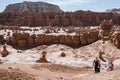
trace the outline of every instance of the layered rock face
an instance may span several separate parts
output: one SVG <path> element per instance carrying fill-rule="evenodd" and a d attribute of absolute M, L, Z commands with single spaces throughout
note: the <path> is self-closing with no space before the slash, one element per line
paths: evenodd
<path fill-rule="evenodd" d="M 102 41 L 110 40 L 111 40 L 111 41 L 116 47 L 120 48 L 120 32 L 118 31 L 112 32 L 112 35 L 111 32 L 108 32 L 108 34 L 104 31 L 103 30 L 102 36 L 99 37 L 100 32 L 99 29 L 95 29 L 93 30 L 81 28 L 82 29 L 77 29 L 69 28 L 71 29 L 65 28 L 63 28 L 65 34 L 63 34 L 59 33 L 59 29 L 60 29 L 62 28 L 58 28 L 52 29 L 54 28 L 48 28 L 46 33 L 43 32 L 43 34 L 39 33 L 35 34 L 37 32 L 32 32 L 35 31 L 39 31 L 40 29 L 31 29 L 33 30 L 31 31 L 30 27 L 29 29 L 23 29 L 19 27 L 11 27 L 10 29 L 10 26 L 6 28 L 6 30 L 8 29 L 15 33 L 13 33 L 9 35 L 7 33 L 5 36 L 4 34 L 0 36 L 1 43 L 5 42 L 6 40 L 6 43 L 11 45 L 16 48 L 25 49 L 32 48 L 34 47 L 43 45 L 62 44 L 73 47 L 74 48 L 80 47 L 83 46 L 88 45 L 100 39 L 104 40 Z M 5 41 L 4 38 L 6 35 L 7 35 L 7 37 Z M 0 29 L 2 29 L 5 27 L 1 27 Z M 40 27 L 43 29 L 47 29 Z M 106 26 L 101 26 L 104 27 Z M 28 32 L 30 31 L 31 33 Z M 104 28 L 102 29 L 104 30 Z M 54 30 L 54 34 L 53 32 Z M 105 29 L 106 31 L 106 28 Z M 73 34 L 74 33 L 76 34 Z M 107 39 L 106 37 L 107 36 Z"/>
<path fill-rule="evenodd" d="M 62 12 L 62 11 L 59 7 L 59 6 L 51 4 L 44 2 L 30 2 L 24 1 L 23 3 L 19 3 L 13 4 L 8 5 L 4 11 L 4 12 L 8 12 L 19 13 L 31 13 L 44 12 Z"/>
<path fill-rule="evenodd" d="M 13 33 L 13 35 L 6 40 L 7 44 L 9 44 L 15 47 L 21 48 L 22 49 L 31 48 L 36 46 L 45 45 L 58 44 L 62 44 L 67 45 L 73 47 L 78 47 L 82 46 L 87 45 L 94 42 L 98 40 L 98 35 L 99 31 L 93 31 L 95 30 L 91 31 L 81 32 L 81 34 L 79 35 L 49 35 L 45 34 L 33 35 L 35 34 L 31 35 L 28 33 Z"/>
<path fill-rule="evenodd" d="M 60 11 L 60 13 L 56 12 L 51 12 L 41 13 L 27 14 L 23 14 L 7 13 L 0 13 L 0 24 L 3 25 L 19 26 L 67 26 L 65 27 L 74 26 L 99 26 L 99 25 L 104 19 L 107 20 L 113 19 L 113 23 L 117 25 L 120 25 L 120 15 L 118 14 L 114 15 L 116 14 L 110 13 L 105 13 L 89 12 L 82 11 L 80 12 L 65 12 L 61 13 Z"/>

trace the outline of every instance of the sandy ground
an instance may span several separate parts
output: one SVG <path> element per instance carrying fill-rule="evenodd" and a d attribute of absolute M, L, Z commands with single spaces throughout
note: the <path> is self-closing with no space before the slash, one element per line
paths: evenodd
<path fill-rule="evenodd" d="M 10 71 L 15 72 L 15 70 L 17 74 L 18 71 L 22 73 L 26 73 L 26 75 L 29 75 L 29 79 L 30 77 L 35 79 L 38 80 L 68 80 L 77 78 L 93 73 L 93 71 L 90 71 L 92 70 L 86 68 L 82 68 L 82 69 L 78 67 L 71 67 L 60 65 L 48 63 L 43 63 L 33 65 L 23 64 L 0 64 L 0 70 L 5 70 L 9 72 Z M 0 80 L 4 80 L 5 79 L 0 79 Z M 2 74 L 1 72 L 0 75 Z M 14 80 L 16 80 L 15 78 Z M 22 80 L 24 80 L 23 78 Z"/>
<path fill-rule="evenodd" d="M 48 63 L 41 63 L 37 64 L 32 65 L 30 63 L 29 65 L 27 64 L 0 64 L 0 80 L 120 80 L 120 69 L 115 70 L 111 71 L 106 71 L 99 73 L 95 74 L 93 70 L 88 68 L 71 67 L 60 65 Z M 6 78 L 8 77 L 9 79 Z"/>

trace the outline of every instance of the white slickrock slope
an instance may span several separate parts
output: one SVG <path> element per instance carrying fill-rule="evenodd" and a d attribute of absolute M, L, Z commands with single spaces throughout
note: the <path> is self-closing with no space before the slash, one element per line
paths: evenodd
<path fill-rule="evenodd" d="M 115 47 L 110 41 L 105 42 L 105 44 L 102 44 L 102 41 L 100 40 L 92 44 L 76 49 L 74 49 L 70 47 L 63 45 L 58 45 L 56 44 L 48 46 L 45 45 L 39 46 L 38 47 L 27 50 L 22 50 L 21 49 L 22 53 L 17 53 L 17 50 L 8 45 L 7 46 L 7 50 L 8 50 L 10 54 L 6 57 L 1 57 L 1 54 L 0 56 L 0 60 L 5 63 L 12 63 L 29 64 L 36 64 L 36 59 L 37 61 L 40 57 L 41 58 L 42 51 L 46 51 L 47 53 L 46 57 L 49 62 L 56 64 L 60 64 L 69 66 L 84 67 L 92 67 L 92 62 L 95 57 L 98 56 L 99 51 L 103 49 L 104 49 L 105 55 L 106 56 L 110 57 L 113 56 L 114 58 L 114 60 L 115 68 L 119 68 L 120 64 L 120 50 Z M 101 64 L 103 65 L 103 69 L 107 63 L 108 62 L 102 62 L 101 60 Z M 66 55 L 65 57 L 61 57 L 60 55 L 63 51 Z M 2 50 L 2 46 L 0 46 L 0 53 Z"/>

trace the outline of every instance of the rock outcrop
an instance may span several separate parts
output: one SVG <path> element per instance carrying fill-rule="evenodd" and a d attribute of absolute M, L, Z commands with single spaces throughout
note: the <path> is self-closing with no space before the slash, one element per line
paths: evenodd
<path fill-rule="evenodd" d="M 19 26 L 57 26 L 61 27 L 66 26 L 64 27 L 74 26 L 72 27 L 77 26 L 99 26 L 100 23 L 105 19 L 105 20 L 109 20 L 111 19 L 113 20 L 113 24 L 120 25 L 120 15 L 118 14 L 108 13 L 104 13 L 90 12 L 82 11 L 80 12 L 61 12 L 63 13 L 59 12 L 50 12 L 40 13 L 26 14 L 28 13 L 24 14 L 26 13 L 22 14 L 10 13 L 0 13 L 0 24 L 3 25 Z"/>
<path fill-rule="evenodd" d="M 9 53 L 7 49 L 6 50 L 6 46 L 3 46 L 2 57 L 6 57 Z"/>
<path fill-rule="evenodd" d="M 38 60 L 35 62 L 44 63 L 48 63 L 47 58 L 46 60 L 46 56 L 47 52 L 45 51 L 42 52 L 42 57 Z"/>
<path fill-rule="evenodd" d="M 110 39 L 113 44 L 117 47 L 120 48 L 120 32 L 115 32 L 111 35 L 111 39 Z"/>
<path fill-rule="evenodd" d="M 6 40 L 7 44 L 9 44 L 13 46 L 13 47 L 17 47 L 21 49 L 31 48 L 36 46 L 45 45 L 58 44 L 62 44 L 70 46 L 76 48 L 74 47 L 78 47 L 90 44 L 98 40 L 99 39 L 98 37 L 98 33 L 100 33 L 96 30 L 93 30 L 89 31 L 81 32 L 80 35 L 51 35 L 43 34 L 35 35 L 31 35 L 28 33 L 17 33 L 19 32 L 13 33 L 13 35 Z"/>
<path fill-rule="evenodd" d="M 31 13 L 44 12 L 62 12 L 62 11 L 59 7 L 59 6 L 51 4 L 44 2 L 29 2 L 25 1 L 21 3 L 12 4 L 8 5 L 4 11 L 4 12 L 8 12 L 19 13 Z"/>
<path fill-rule="evenodd" d="M 112 30 L 111 31 L 112 26 L 108 27 L 109 26 L 108 23 L 104 23 L 108 25 L 106 26 L 107 25 L 100 26 L 105 28 L 101 28 L 102 32 L 101 31 L 100 32 L 98 28 L 94 29 L 84 28 L 79 28 L 78 30 L 78 26 L 76 29 L 71 28 L 73 27 L 65 28 L 53 27 L 49 27 L 45 28 L 47 27 L 35 28 L 36 29 L 32 28 L 33 29 L 27 28 L 29 29 L 25 28 L 25 29 L 19 27 L 19 28 L 12 27 L 12 29 L 10 26 L 4 27 L 0 27 L 0 31 L 1 30 L 5 29 L 7 33 L 7 29 L 9 30 L 13 30 L 13 28 L 15 29 L 14 30 L 11 36 L 11 32 L 10 31 L 10 35 L 8 38 L 8 35 L 6 40 L 4 40 L 4 36 L 5 38 L 7 34 L 5 34 L 2 34 L 0 37 L 1 44 L 2 43 L 6 41 L 7 44 L 9 44 L 15 48 L 26 49 L 32 48 L 37 46 L 46 45 L 59 44 L 57 45 L 62 44 L 75 48 L 77 48 L 83 46 L 88 45 L 100 39 L 104 40 L 103 41 L 104 44 L 106 42 L 104 41 L 110 40 L 111 40 L 111 41 L 116 47 L 120 48 L 120 34 L 119 30 L 120 31 L 119 27 L 115 28 L 115 26 L 114 25 Z M 38 30 L 43 30 L 43 34 L 39 33 L 38 32 L 40 31 Z M 61 32 L 59 31 L 61 31 L 66 34 L 61 34 Z M 50 33 L 48 33 L 44 32 L 47 30 L 49 31 L 46 31 Z M 35 32 L 33 31 L 38 31 L 36 32 Z M 36 34 L 34 33 L 38 33 Z"/>
<path fill-rule="evenodd" d="M 19 40 L 18 43 L 18 47 L 26 47 L 27 43 L 26 40 Z"/>
<path fill-rule="evenodd" d="M 0 35 L 0 44 L 3 44 L 5 42 L 4 37 L 3 35 Z"/>
<path fill-rule="evenodd" d="M 110 38 L 113 32 L 112 31 L 113 24 L 112 20 L 105 20 L 103 21 L 102 21 L 100 25 L 101 31 L 99 32 L 99 36 L 103 41 L 110 40 Z"/>
<path fill-rule="evenodd" d="M 103 40 L 103 45 L 105 42 L 104 41 L 108 41 L 109 40 L 118 48 L 120 48 L 120 34 L 119 30 L 115 29 L 115 31 L 112 31 L 113 26 L 113 22 L 110 20 L 105 20 L 101 22 L 100 26 L 101 30 L 99 32 L 99 36 L 98 34 L 99 39 L 102 39 Z M 102 52 L 99 53 L 102 54 Z M 102 58 L 101 55 L 100 57 Z"/>

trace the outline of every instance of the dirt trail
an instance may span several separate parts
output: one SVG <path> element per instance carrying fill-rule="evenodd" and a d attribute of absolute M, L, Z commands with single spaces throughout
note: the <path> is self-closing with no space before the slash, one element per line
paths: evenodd
<path fill-rule="evenodd" d="M 48 63 L 43 64 L 41 63 L 39 64 L 33 64 L 35 65 L 27 64 L 0 64 L 0 70 L 6 70 L 17 71 L 21 71 L 21 73 L 26 73 L 30 75 L 32 77 L 36 79 L 34 80 L 120 80 L 120 69 L 115 70 L 107 72 L 105 71 L 103 71 L 99 73 L 96 74 L 92 71 L 94 70 L 84 68 L 82 69 L 81 69 L 77 67 L 71 67 L 60 65 Z M 0 79 L 0 80 L 4 80 L 5 79 Z"/>
<path fill-rule="evenodd" d="M 41 64 L 33 65 L 19 64 L 0 64 L 0 68 L 2 69 L 6 69 L 19 70 L 27 73 L 31 75 L 33 76 L 31 77 L 35 77 L 36 80 L 57 80 L 62 79 L 67 80 L 71 79 L 75 77 L 88 75 L 87 71 L 88 71 L 90 75 L 91 71 L 83 69 L 83 70 L 79 68 L 69 67 L 64 66 L 60 65 L 50 64 Z"/>

